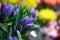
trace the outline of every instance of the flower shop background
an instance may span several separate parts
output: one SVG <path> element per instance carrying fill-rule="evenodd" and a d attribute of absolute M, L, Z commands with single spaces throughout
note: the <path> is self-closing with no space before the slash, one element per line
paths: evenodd
<path fill-rule="evenodd" d="M 60 40 L 60 0 L 0 0 L 0 40 Z"/>

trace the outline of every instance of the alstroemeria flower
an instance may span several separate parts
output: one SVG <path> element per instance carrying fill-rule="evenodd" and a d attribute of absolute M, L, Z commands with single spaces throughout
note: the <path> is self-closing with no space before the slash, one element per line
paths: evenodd
<path fill-rule="evenodd" d="M 3 2 L 2 4 L 1 2 L 1 8 L 5 8 L 3 7 L 7 4 Z"/>
<path fill-rule="evenodd" d="M 33 16 L 36 16 L 37 10 L 33 9 L 35 8 L 33 7 L 29 10 L 30 12 Z"/>
<path fill-rule="evenodd" d="M 33 20 L 37 20 L 36 13 L 37 15 L 38 10 L 35 10 L 33 6 L 29 11 L 31 14 L 33 18 Z"/>
<path fill-rule="evenodd" d="M 11 12 L 13 8 L 13 6 L 9 4 L 7 5 L 5 5 L 4 10 L 7 16 L 10 16 Z"/>
<path fill-rule="evenodd" d="M 33 18 L 29 18 L 29 16 L 25 16 L 21 21 L 25 26 L 32 26 L 34 24 L 32 22 Z"/>
<path fill-rule="evenodd" d="M 6 15 L 6 16 L 10 16 L 11 12 L 13 8 L 14 7 L 10 4 L 8 4 L 2 3 L 2 7 Z"/>

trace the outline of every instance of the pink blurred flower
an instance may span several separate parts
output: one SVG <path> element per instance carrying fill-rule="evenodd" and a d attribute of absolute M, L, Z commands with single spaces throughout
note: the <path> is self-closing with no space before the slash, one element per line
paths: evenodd
<path fill-rule="evenodd" d="M 48 27 L 46 26 L 43 28 L 44 32 L 48 37 L 52 36 L 53 37 L 57 37 L 57 32 L 59 28 L 57 22 L 58 21 L 51 21 L 53 22 L 48 22 L 47 26 L 48 24 Z"/>

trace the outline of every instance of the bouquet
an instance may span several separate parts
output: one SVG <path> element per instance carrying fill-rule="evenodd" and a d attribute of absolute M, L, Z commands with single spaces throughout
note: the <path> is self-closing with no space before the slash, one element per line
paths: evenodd
<path fill-rule="evenodd" d="M 43 40 L 43 38 L 41 39 L 39 37 L 41 37 L 41 36 L 39 36 L 39 35 L 41 35 L 42 33 L 39 34 L 38 32 L 42 31 L 39 28 L 44 27 L 48 21 L 55 21 L 57 18 L 56 12 L 53 10 L 52 9 L 47 9 L 47 8 L 41 10 L 37 10 L 36 6 L 37 7 L 37 4 L 35 5 L 36 1 L 31 1 L 29 0 L 29 1 L 26 0 L 26 5 L 22 4 L 21 2 L 20 4 L 17 5 L 7 4 L 3 2 L 1 3 L 1 6 L 0 6 L 0 40 Z M 38 36 L 36 34 L 34 30 L 36 30 L 39 29 L 40 31 L 37 31 L 38 34 Z M 33 31 L 31 32 L 31 35 L 29 35 L 29 33 L 32 29 Z M 30 37 L 32 35 L 32 37 L 35 37 L 36 39 L 34 39 Z M 30 4 L 27 6 L 27 4 Z M 29 2 L 31 2 L 29 3 Z M 33 4 L 32 3 L 33 3 Z M 31 5 L 32 4 L 32 5 Z M 30 39 L 29 39 L 30 38 Z"/>
<path fill-rule="evenodd" d="M 37 15 L 36 17 L 37 10 L 35 10 L 33 6 L 31 9 L 27 9 L 27 7 L 22 5 L 22 4 L 17 5 L 13 5 L 4 3 L 3 2 L 0 8 L 1 9 L 0 12 L 0 40 L 24 40 L 22 38 L 24 34 L 25 36 L 24 32 L 25 34 L 28 30 L 38 28 L 40 27 L 37 21 L 36 22 L 37 18 Z"/>

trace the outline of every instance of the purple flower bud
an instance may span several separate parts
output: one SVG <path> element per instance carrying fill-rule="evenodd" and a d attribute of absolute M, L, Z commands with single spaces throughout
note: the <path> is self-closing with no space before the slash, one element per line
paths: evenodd
<path fill-rule="evenodd" d="M 26 25 L 28 28 L 28 26 L 32 27 L 33 24 L 31 23 Z"/>
<path fill-rule="evenodd" d="M 30 18 L 26 20 L 25 23 L 28 24 L 32 23 L 33 18 Z"/>
<path fill-rule="evenodd" d="M 29 18 L 29 16 L 25 16 L 21 21 L 25 26 L 32 26 L 33 24 L 32 25 L 33 18 Z"/>
<path fill-rule="evenodd" d="M 18 28 L 18 29 L 21 33 L 22 29 L 22 25 L 21 24 Z"/>
<path fill-rule="evenodd" d="M 13 39 L 10 35 L 9 37 L 8 35 L 7 40 L 13 40 Z"/>
<path fill-rule="evenodd" d="M 13 15 L 15 16 L 18 12 L 18 8 L 14 11 Z"/>
<path fill-rule="evenodd" d="M 16 26 L 13 27 L 13 32 L 17 31 L 16 30 Z"/>
<path fill-rule="evenodd" d="M 18 40 L 17 37 L 16 38 L 14 35 L 13 40 Z"/>
<path fill-rule="evenodd" d="M 32 15 L 35 16 L 37 12 L 38 11 L 33 8 L 35 7 L 33 7 L 29 10 Z"/>
<path fill-rule="evenodd" d="M 4 7 L 6 4 L 3 2 L 1 6 L 1 8 L 5 8 Z"/>
<path fill-rule="evenodd" d="M 5 4 L 4 9 L 4 13 L 5 11 L 6 16 L 10 16 L 11 12 L 13 8 L 13 6 L 9 4 Z"/>

